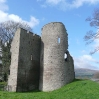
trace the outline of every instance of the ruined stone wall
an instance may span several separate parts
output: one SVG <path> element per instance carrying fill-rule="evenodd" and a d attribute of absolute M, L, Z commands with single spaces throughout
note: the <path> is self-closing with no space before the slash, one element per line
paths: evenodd
<path fill-rule="evenodd" d="M 66 83 L 69 83 L 73 81 L 75 77 L 74 66 L 74 61 L 68 50 L 67 51 L 67 62 L 66 60 L 68 67 L 67 66 L 66 79 Z"/>
<path fill-rule="evenodd" d="M 10 69 L 11 67 L 10 71 L 11 70 L 9 80 L 13 79 L 13 77 L 11 76 L 15 75 L 16 78 L 17 76 L 17 79 L 13 81 L 17 84 L 15 84 L 16 86 L 16 90 L 13 91 L 29 91 L 36 89 L 38 89 L 39 85 L 39 76 L 40 60 L 40 46 L 41 38 L 39 36 L 29 32 L 28 34 L 27 31 L 23 29 L 18 29 L 21 31 L 17 32 L 20 34 L 20 37 L 15 36 L 14 39 L 15 40 L 11 43 L 15 44 L 13 45 L 15 49 L 12 52 L 12 57 L 13 59 L 11 61 L 12 65 L 11 63 Z M 18 61 L 16 63 L 17 64 L 15 67 L 15 63 L 14 62 L 13 64 L 13 60 L 16 59 L 16 55 L 14 58 L 14 55 L 16 51 L 16 49 L 18 46 L 18 51 L 17 55 L 18 57 Z M 18 45 L 14 42 L 17 42 L 16 38 L 19 38 L 19 45 Z M 13 85 L 12 82 L 9 82 L 8 85 L 10 84 L 13 89 Z M 12 72 L 17 71 L 17 75 L 13 74 L 11 72 L 14 71 Z M 15 70 L 16 66 L 18 68 Z M 10 90 L 12 91 L 14 90 Z"/>
<path fill-rule="evenodd" d="M 39 76 L 40 60 L 40 46 L 41 38 L 38 36 L 32 33 L 27 33 L 27 31 L 26 30 L 22 30 L 21 33 L 20 43 L 19 54 L 19 61 L 18 72 L 18 76 L 17 91 L 29 91 L 34 89 L 38 89 L 39 85 Z"/>
<path fill-rule="evenodd" d="M 16 32 L 12 42 L 10 52 L 11 50 L 11 61 L 10 70 L 10 74 L 8 78 L 8 83 L 7 87 L 8 89 L 6 90 L 10 91 L 14 91 L 15 93 L 17 86 L 17 80 L 18 68 L 19 54 L 20 40 L 20 35 L 21 29 L 18 29 Z"/>
<path fill-rule="evenodd" d="M 39 89 L 43 91 L 51 91 L 59 88 L 67 83 L 71 82 L 74 78 L 74 70 L 72 69 L 73 65 L 73 63 L 71 63 L 72 58 L 69 55 L 67 61 L 65 61 L 64 56 L 64 55 L 68 48 L 68 37 L 65 27 L 62 23 L 58 22 L 53 22 L 51 23 L 50 23 L 46 25 L 42 28 L 42 34 L 41 39 L 42 39 L 41 43 L 41 47 L 40 64 L 40 84 Z"/>

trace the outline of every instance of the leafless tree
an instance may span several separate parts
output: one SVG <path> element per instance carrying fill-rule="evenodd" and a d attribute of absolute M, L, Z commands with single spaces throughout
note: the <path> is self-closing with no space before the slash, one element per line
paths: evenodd
<path fill-rule="evenodd" d="M 6 81 L 8 73 L 9 73 L 9 68 L 11 60 L 11 55 L 10 51 L 12 39 L 13 39 L 15 32 L 18 28 L 22 28 L 28 31 L 32 31 L 32 30 L 28 24 L 24 22 L 16 22 L 9 20 L 11 21 L 8 21 L 0 23 L 0 39 L 2 42 L 2 66 L 3 70 L 2 68 L 2 74 L 5 81 Z M 7 45 L 8 46 L 5 46 L 5 42 Z M 6 80 L 5 78 L 6 76 Z"/>
<path fill-rule="evenodd" d="M 92 16 L 93 17 L 89 17 L 85 20 L 88 21 L 89 21 L 91 27 L 93 27 L 97 30 L 96 31 L 95 33 L 93 30 L 88 31 L 84 37 L 84 39 L 86 42 L 86 44 L 89 44 L 98 39 L 99 39 L 99 8 L 96 8 L 93 13 Z M 97 46 L 94 50 L 90 52 L 91 55 L 98 51 L 99 50 L 99 46 Z"/>
<path fill-rule="evenodd" d="M 21 22 L 17 22 L 10 20 L 8 21 L 7 21 L 0 23 L 0 37 L 4 43 L 5 42 L 12 40 L 13 36 L 14 36 L 15 32 L 18 28 L 23 28 L 29 31 L 33 31 L 32 30 L 28 24 L 22 21 Z"/>

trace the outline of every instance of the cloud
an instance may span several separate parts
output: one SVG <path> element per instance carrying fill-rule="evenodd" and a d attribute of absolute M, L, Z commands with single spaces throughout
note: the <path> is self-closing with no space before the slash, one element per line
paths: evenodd
<path fill-rule="evenodd" d="M 76 8 L 80 7 L 85 4 L 95 4 L 99 3 L 99 0 L 72 0 L 72 3 L 70 5 L 71 8 Z"/>
<path fill-rule="evenodd" d="M 30 17 L 30 21 L 26 21 L 22 19 L 20 16 L 14 14 L 10 14 L 4 11 L 4 9 L 7 10 L 6 7 L 7 5 L 5 3 L 6 3 L 6 0 L 0 0 L 0 5 L 2 5 L 3 6 L 3 5 L 6 5 L 6 6 L 4 6 L 4 8 L 1 9 L 1 6 L 0 6 L 0 22 L 3 22 L 8 20 L 13 20 L 13 21 L 20 22 L 20 21 L 26 22 L 32 28 L 39 24 L 39 19 L 36 18 L 33 16 Z"/>
<path fill-rule="evenodd" d="M 99 69 L 99 66 L 96 64 L 99 63 L 99 61 L 91 57 L 93 56 L 90 55 L 85 55 L 78 57 L 79 58 L 75 57 L 74 58 L 74 62 L 75 68 L 81 68 L 94 69 Z"/>
<path fill-rule="evenodd" d="M 38 19 L 33 16 L 31 16 L 30 21 L 31 22 L 26 22 L 32 27 L 33 27 L 39 24 L 39 19 Z"/>
<path fill-rule="evenodd" d="M 29 22 L 24 20 L 20 17 L 17 15 L 13 14 L 9 14 L 5 12 L 0 10 L 0 22 L 3 22 L 8 20 L 12 20 L 18 22 L 22 21 L 25 22 L 32 28 L 39 24 L 39 19 L 38 19 L 33 16 L 30 17 L 30 21 Z"/>
<path fill-rule="evenodd" d="M 43 3 L 43 5 L 50 6 L 58 6 L 60 9 L 65 10 L 68 8 L 71 8 L 69 9 L 74 8 L 78 8 L 84 5 L 85 4 L 90 4 L 91 5 L 99 3 L 99 0 L 70 0 L 72 1 L 66 0 L 37 0 L 39 2 L 40 1 L 41 2 L 42 1 Z"/>
<path fill-rule="evenodd" d="M 0 10 L 0 22 L 3 22 L 9 20 L 18 21 L 22 21 L 22 20 L 18 15 L 10 14 L 9 14 L 5 12 Z"/>
<path fill-rule="evenodd" d="M 60 3 L 61 2 L 63 1 L 61 0 L 46 0 L 46 3 L 53 5 L 56 5 Z"/>
<path fill-rule="evenodd" d="M 5 11 L 7 11 L 9 8 L 6 3 L 6 0 L 0 0 L 0 10 Z"/>

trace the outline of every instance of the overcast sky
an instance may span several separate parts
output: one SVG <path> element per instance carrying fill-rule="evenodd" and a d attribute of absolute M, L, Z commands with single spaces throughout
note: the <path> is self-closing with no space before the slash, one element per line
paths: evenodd
<path fill-rule="evenodd" d="M 41 35 L 41 28 L 46 24 L 50 22 L 62 22 L 65 26 L 67 30 L 68 34 L 69 51 L 73 57 L 75 66 L 75 68 L 84 68 L 95 69 L 99 69 L 99 52 L 98 52 L 92 56 L 88 54 L 90 53 L 89 52 L 95 48 L 99 43 L 99 41 L 98 40 L 93 43 L 93 44 L 86 46 L 83 38 L 87 31 L 91 30 L 92 29 L 96 31 L 95 29 L 90 27 L 88 22 L 85 21 L 86 18 L 92 15 L 93 12 L 95 8 L 97 8 L 99 5 L 99 0 L 0 0 L 0 22 L 7 21 L 7 20 L 22 21 L 22 20 L 26 22 L 30 25 L 33 30 L 33 32 L 39 34 L 37 35 Z"/>

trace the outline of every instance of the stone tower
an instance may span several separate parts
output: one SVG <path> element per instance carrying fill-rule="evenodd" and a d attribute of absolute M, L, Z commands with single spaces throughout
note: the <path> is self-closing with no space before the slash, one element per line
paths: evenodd
<path fill-rule="evenodd" d="M 46 25 L 42 28 L 41 45 L 40 63 L 40 82 L 39 89 L 43 91 L 51 91 L 57 89 L 66 84 L 70 82 L 74 79 L 75 76 L 74 71 L 74 67 L 73 60 L 69 53 L 68 48 L 68 37 L 67 32 L 64 25 L 62 23 L 58 22 L 53 22 L 51 23 L 50 23 Z M 66 56 L 64 59 L 64 55 Z"/>
<path fill-rule="evenodd" d="M 27 33 L 27 31 L 23 29 L 21 29 L 21 28 L 17 30 L 13 39 L 11 46 L 11 57 L 10 74 L 8 79 L 8 83 L 7 90 L 10 91 L 16 92 L 16 91 L 20 92 L 19 91 L 23 92 L 21 91 L 29 91 L 34 89 L 38 89 L 39 87 L 39 76 L 40 60 L 40 48 L 41 38 L 39 36 L 32 33 L 31 32 Z"/>

